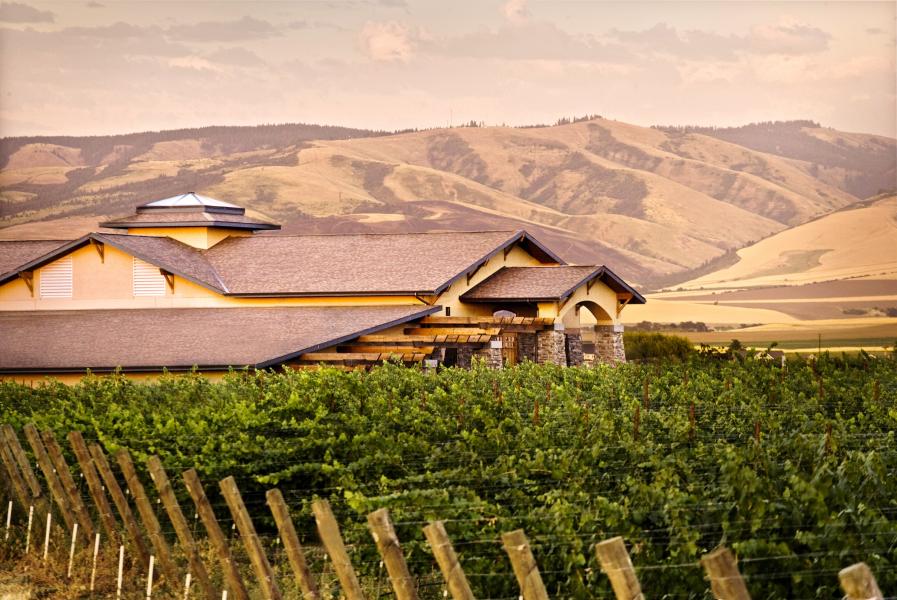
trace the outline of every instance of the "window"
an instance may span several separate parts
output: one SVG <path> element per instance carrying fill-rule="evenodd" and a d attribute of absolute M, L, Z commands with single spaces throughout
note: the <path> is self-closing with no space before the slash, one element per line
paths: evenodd
<path fill-rule="evenodd" d="M 72 298 L 73 276 L 72 258 L 69 256 L 53 262 L 45 266 L 40 269 L 40 296 L 43 298 Z"/>
<path fill-rule="evenodd" d="M 135 257 L 133 260 L 133 294 L 135 297 L 158 296 L 165 296 L 166 280 L 159 267 L 143 261 Z"/>

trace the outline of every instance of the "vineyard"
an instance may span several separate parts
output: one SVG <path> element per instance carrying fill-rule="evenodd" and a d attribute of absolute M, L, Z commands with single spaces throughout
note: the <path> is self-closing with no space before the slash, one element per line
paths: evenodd
<path fill-rule="evenodd" d="M 137 471 L 120 479 L 154 481 L 146 461 L 155 455 L 170 475 L 172 489 L 201 547 L 208 542 L 180 473 L 192 468 L 206 485 L 209 503 L 233 547 L 236 528 L 225 495 L 213 483 L 232 476 L 287 597 L 303 597 L 284 572 L 290 568 L 265 491 L 277 487 L 282 494 L 325 598 L 341 593 L 321 547 L 314 511 L 323 499 L 331 506 L 367 598 L 392 595 L 378 547 L 372 542 L 367 514 L 386 507 L 421 598 L 442 598 L 446 586 L 422 528 L 433 520 L 442 520 L 475 597 L 516 599 L 520 593 L 501 534 L 523 528 L 550 598 L 613 598 L 612 586 L 595 559 L 594 544 L 620 535 L 625 540 L 641 586 L 648 598 L 712 598 L 700 558 L 722 544 L 732 550 L 752 598 L 841 598 L 837 572 L 854 562 L 867 562 L 885 593 L 897 591 L 897 359 L 824 355 L 817 360 L 794 358 L 783 364 L 748 357 L 734 360 L 697 356 L 678 362 L 573 368 L 525 363 L 512 368 L 431 371 L 388 364 L 369 371 L 234 372 L 215 384 L 198 375 L 165 376 L 153 384 L 138 384 L 121 377 L 88 377 L 79 386 L 0 384 L 0 421 L 21 432 L 30 424 L 64 438 L 72 430 L 111 455 L 126 449 Z M 15 534 L 0 543 L 0 572 L 40 561 L 22 558 L 21 547 L 27 511 L 17 505 L 12 520 Z M 108 598 L 119 547 L 104 547 L 99 561 L 109 569 L 100 577 Z M 145 566 L 132 564 L 133 597 L 143 597 L 138 575 Z M 163 536 L 177 547 L 173 524 L 160 517 Z M 250 557 L 234 549 L 239 569 L 251 574 Z M 0 487 L 2 506 L 15 499 L 11 484 Z M 80 464 L 73 448 L 61 448 L 68 465 Z M 74 468 L 75 483 L 87 498 L 87 483 Z M 218 586 L 225 575 L 212 566 L 209 574 Z M 156 505 L 156 490 L 148 484 L 145 491 Z"/>

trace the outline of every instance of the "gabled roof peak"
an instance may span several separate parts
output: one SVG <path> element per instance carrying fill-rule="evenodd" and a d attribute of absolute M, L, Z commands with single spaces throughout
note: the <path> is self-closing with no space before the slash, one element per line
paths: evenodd
<path fill-rule="evenodd" d="M 150 202 L 139 206 L 138 208 L 170 208 L 193 207 L 210 207 L 221 208 L 242 209 L 242 207 L 226 202 L 220 200 L 197 194 L 191 191 L 183 194 Z"/>

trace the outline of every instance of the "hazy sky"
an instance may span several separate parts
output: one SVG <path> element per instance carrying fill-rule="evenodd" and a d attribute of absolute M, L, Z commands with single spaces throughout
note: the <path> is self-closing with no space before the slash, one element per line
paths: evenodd
<path fill-rule="evenodd" d="M 638 124 L 741 124 L 752 121 L 809 118 L 843 130 L 896 135 L 895 2 L 627 2 L 514 0 L 430 1 L 401 0 L 122 2 L 107 0 L 48 2 L 25 0 L 0 4 L 0 135 L 117 133 L 208 125 L 305 122 L 389 129 L 438 126 L 475 120 L 493 124 L 549 123 L 561 116 L 596 114 Z"/>

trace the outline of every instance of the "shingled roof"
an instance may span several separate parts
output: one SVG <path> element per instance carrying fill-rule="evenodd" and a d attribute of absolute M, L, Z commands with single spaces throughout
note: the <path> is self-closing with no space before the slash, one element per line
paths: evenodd
<path fill-rule="evenodd" d="M 183 370 L 196 366 L 209 370 L 248 366 L 263 368 L 289 361 L 306 352 L 311 352 L 437 312 L 440 307 L 403 306 L 313 307 L 285 307 L 19 311 L 0 311 L 0 372 L 15 373 L 83 372 L 87 368 L 97 371 L 107 371 L 119 367 L 131 371 Z"/>
<path fill-rule="evenodd" d="M 0 241 L 0 279 L 16 275 L 21 266 L 41 257 L 68 243 L 70 240 L 24 240 L 20 241 Z"/>
<path fill-rule="evenodd" d="M 642 304 L 646 301 L 642 296 L 606 267 L 602 266 L 557 266 L 555 267 L 504 267 L 462 295 L 461 300 L 467 302 L 532 302 L 561 300 L 567 297 L 580 287 L 595 279 L 600 279 L 617 293 L 632 293 L 632 304 Z"/>
<path fill-rule="evenodd" d="M 493 231 L 386 234 L 272 236 L 234 237 L 223 241 L 203 253 L 226 284 L 229 293 L 236 295 L 270 295 L 299 296 L 401 294 L 437 294 L 449 286 L 456 278 L 474 270 L 492 256 L 518 241 L 545 262 L 564 263 L 525 232 Z"/>
<path fill-rule="evenodd" d="M 488 232 L 449 232 L 394 234 L 311 235 L 277 235 L 228 238 L 207 250 L 200 250 L 168 237 L 127 234 L 92 233 L 62 245 L 31 261 L 14 266 L 4 275 L 0 275 L 0 284 L 16 276 L 18 271 L 38 268 L 94 240 L 101 243 L 107 243 L 143 260 L 222 294 L 237 296 L 291 296 L 439 294 L 458 278 L 477 269 L 483 262 L 515 243 L 519 243 L 540 260 L 553 265 L 564 261 L 523 231 L 492 231 Z"/>

